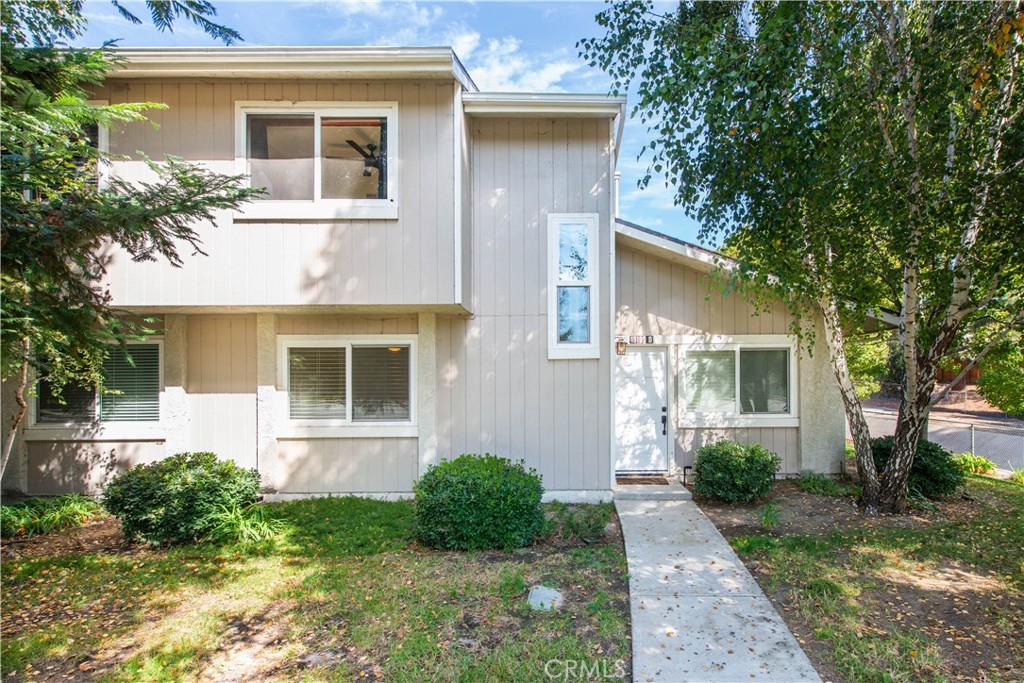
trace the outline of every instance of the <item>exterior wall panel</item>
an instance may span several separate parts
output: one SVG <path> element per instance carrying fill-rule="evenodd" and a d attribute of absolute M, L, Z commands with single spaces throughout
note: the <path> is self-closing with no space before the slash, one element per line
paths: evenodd
<path fill-rule="evenodd" d="M 198 226 L 206 257 L 192 257 L 184 250 L 185 266 L 176 269 L 163 262 L 133 263 L 121 253 L 111 250 L 108 280 L 116 306 L 167 306 L 349 304 L 411 305 L 448 304 L 456 302 L 456 210 L 456 152 L 454 86 L 444 82 L 400 83 L 213 81 L 112 81 L 93 92 L 93 97 L 115 103 L 149 101 L 166 103 L 169 108 L 148 113 L 159 129 L 145 122 L 110 131 L 111 154 L 130 158 L 113 162 L 111 173 L 131 181 L 154 179 L 139 156 L 140 152 L 156 160 L 173 153 L 222 173 L 235 174 L 235 101 L 398 101 L 398 155 L 390 170 L 397 175 L 398 220 L 233 220 L 228 212 L 219 212 L 215 225 Z"/>
<path fill-rule="evenodd" d="M 277 493 L 295 494 L 360 493 L 405 493 L 410 492 L 418 470 L 418 440 L 414 438 L 384 439 L 323 439 L 279 440 L 274 462 L 266 463 L 265 467 L 273 472 L 278 486 Z"/>
<path fill-rule="evenodd" d="M 153 462 L 165 457 L 163 442 L 85 442 L 63 441 L 31 441 L 26 443 L 27 457 L 27 493 L 31 495 L 54 495 L 76 492 L 90 494 L 99 494 L 112 477 L 135 465 Z"/>
<path fill-rule="evenodd" d="M 437 318 L 437 413 L 438 453 L 443 457 L 488 452 L 525 461 L 541 473 L 547 490 L 607 490 L 610 486 L 610 459 L 611 344 L 606 335 L 611 327 L 609 289 L 603 288 L 592 309 L 604 334 L 600 360 L 547 360 L 547 214 L 553 212 L 599 213 L 601 273 L 609 275 L 611 266 L 609 122 L 589 120 L 475 119 L 472 124 L 473 207 L 472 319 Z"/>

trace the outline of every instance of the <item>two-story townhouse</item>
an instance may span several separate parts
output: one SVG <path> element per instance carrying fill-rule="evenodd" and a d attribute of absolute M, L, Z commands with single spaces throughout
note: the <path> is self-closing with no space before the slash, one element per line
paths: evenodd
<path fill-rule="evenodd" d="M 156 320 L 162 334 L 132 349 L 133 364 L 113 353 L 105 369 L 112 396 L 74 389 L 63 405 L 41 387 L 3 485 L 35 494 L 99 490 L 113 472 L 182 451 L 211 451 L 261 471 L 267 491 L 279 497 L 327 494 L 406 495 L 428 464 L 465 452 L 488 452 L 524 459 L 541 473 L 550 496 L 572 500 L 608 498 L 617 472 L 674 472 L 691 463 L 699 445 L 723 437 L 762 442 L 782 457 L 782 473 L 838 471 L 843 449 L 843 412 L 821 342 L 813 355 L 799 348 L 783 305 L 759 316 L 741 294 L 723 292 L 707 277 L 719 256 L 615 218 L 614 174 L 626 103 L 603 95 L 481 93 L 449 48 L 330 48 L 205 48 L 124 50 L 125 63 L 93 95 L 98 102 L 166 102 L 150 124 L 131 124 L 102 134 L 112 158 L 108 172 L 134 181 L 147 178 L 145 157 L 181 156 L 267 188 L 265 197 L 200 228 L 206 256 L 191 257 L 183 268 L 133 262 L 111 249 L 107 281 L 116 306 Z"/>

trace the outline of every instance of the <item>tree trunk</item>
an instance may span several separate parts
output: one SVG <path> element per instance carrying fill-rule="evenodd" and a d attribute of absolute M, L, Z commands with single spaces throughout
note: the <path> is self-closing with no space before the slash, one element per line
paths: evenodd
<path fill-rule="evenodd" d="M 28 411 L 28 406 L 24 396 L 28 385 L 28 363 L 27 356 L 29 349 L 29 343 L 27 339 L 22 344 L 25 355 L 21 365 L 17 386 L 15 392 L 15 400 L 18 405 L 18 412 L 14 415 L 11 426 L 5 440 L 2 455 L 0 459 L 0 481 L 2 479 L 16 440 L 18 430 Z"/>
<path fill-rule="evenodd" d="M 843 335 L 836 303 L 833 298 L 825 297 L 818 302 L 823 316 L 826 339 L 830 355 L 831 364 L 838 383 L 855 449 L 858 472 L 862 488 L 862 494 L 858 504 L 871 515 L 877 512 L 879 504 L 880 483 L 872 455 L 869 430 L 860 401 L 857 397 L 848 366 Z"/>
<path fill-rule="evenodd" d="M 935 367 L 927 364 L 918 369 L 918 387 L 915 395 L 905 394 L 901 404 L 894 437 L 894 446 L 891 458 L 881 476 L 880 510 L 889 513 L 905 513 L 909 477 L 914 461 L 918 444 L 925 433 L 930 406 L 931 393 L 934 388 L 935 376 Z"/>

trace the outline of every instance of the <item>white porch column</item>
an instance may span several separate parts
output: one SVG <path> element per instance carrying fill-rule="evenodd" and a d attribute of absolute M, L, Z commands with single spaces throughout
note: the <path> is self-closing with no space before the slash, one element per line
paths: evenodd
<path fill-rule="evenodd" d="M 277 368 L 277 333 L 278 325 L 277 316 L 273 314 L 257 314 L 256 319 L 257 385 L 257 467 L 261 475 L 264 486 L 276 490 L 279 485 L 277 467 L 278 457 L 278 445 L 275 433 L 275 415 Z"/>
<path fill-rule="evenodd" d="M 438 461 L 436 423 L 437 366 L 436 351 L 436 313 L 420 313 L 418 317 L 417 361 L 417 413 L 419 460 L 419 475 L 423 474 L 429 465 Z"/>
<path fill-rule="evenodd" d="M 163 347 L 164 359 L 164 386 L 161 404 L 161 420 L 166 435 L 163 455 L 168 456 L 192 450 L 189 399 L 186 391 L 187 371 L 187 341 L 188 317 L 180 314 L 167 314 L 164 318 L 164 342 Z"/>

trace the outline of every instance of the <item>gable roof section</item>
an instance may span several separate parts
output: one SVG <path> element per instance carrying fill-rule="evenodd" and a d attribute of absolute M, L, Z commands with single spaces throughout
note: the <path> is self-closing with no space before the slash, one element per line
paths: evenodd
<path fill-rule="evenodd" d="M 736 261 L 717 252 L 664 234 L 624 220 L 620 218 L 615 218 L 617 242 L 633 249 L 675 262 L 706 273 L 717 267 L 732 269 L 737 265 Z"/>
<path fill-rule="evenodd" d="M 200 77 L 211 78 L 265 78 L 270 79 L 299 78 L 322 79 L 326 78 L 421 79 L 456 80 L 469 92 L 477 92 L 477 87 L 451 47 L 422 47 L 412 48 L 345 46 L 315 47 L 273 47 L 233 46 L 229 47 L 172 47 L 119 49 L 114 52 L 124 61 L 110 76 L 116 78 Z"/>

